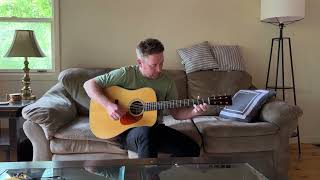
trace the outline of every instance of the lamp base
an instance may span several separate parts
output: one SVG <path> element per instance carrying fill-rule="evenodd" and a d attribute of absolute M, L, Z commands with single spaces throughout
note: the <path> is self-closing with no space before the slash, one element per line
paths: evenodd
<path fill-rule="evenodd" d="M 36 98 L 36 96 L 35 95 L 32 95 L 28 96 L 22 96 L 22 99 L 25 100 L 35 100 Z"/>
<path fill-rule="evenodd" d="M 28 65 L 29 63 L 27 57 L 25 57 L 24 65 L 25 65 L 24 69 L 23 69 L 25 73 L 24 76 L 22 80 L 23 88 L 21 90 L 22 99 L 25 100 L 35 100 L 36 98 L 32 93 L 32 91 L 30 87 L 31 81 L 29 76 L 29 72 L 30 68 L 29 70 Z"/>

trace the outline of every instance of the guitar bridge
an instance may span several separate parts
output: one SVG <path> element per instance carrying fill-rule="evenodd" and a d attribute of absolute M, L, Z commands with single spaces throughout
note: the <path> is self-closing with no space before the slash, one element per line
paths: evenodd
<path fill-rule="evenodd" d="M 140 120 L 143 116 L 144 115 L 134 116 L 129 113 L 126 113 L 125 115 L 120 118 L 120 123 L 123 125 L 128 125 L 133 124 Z"/>

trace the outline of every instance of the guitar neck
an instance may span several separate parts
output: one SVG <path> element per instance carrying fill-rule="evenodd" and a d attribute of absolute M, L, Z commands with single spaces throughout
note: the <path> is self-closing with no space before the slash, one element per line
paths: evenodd
<path fill-rule="evenodd" d="M 177 100 L 165 101 L 153 102 L 145 103 L 144 106 L 144 110 L 146 111 L 159 110 L 170 109 L 174 108 L 187 107 L 191 106 L 205 103 L 210 104 L 210 101 L 208 97 L 208 100 L 202 99 L 189 99 Z"/>

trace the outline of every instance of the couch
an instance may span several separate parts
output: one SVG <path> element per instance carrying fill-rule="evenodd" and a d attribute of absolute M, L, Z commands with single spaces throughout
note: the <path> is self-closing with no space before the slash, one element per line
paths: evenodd
<path fill-rule="evenodd" d="M 88 109 L 90 100 L 83 88 L 83 83 L 87 80 L 101 74 L 108 72 L 113 69 L 97 69 L 71 68 L 60 72 L 58 82 L 35 103 L 24 108 L 22 112 L 23 116 L 26 120 L 23 126 L 25 133 L 32 143 L 33 147 L 33 161 L 39 161 L 52 160 L 57 161 L 86 160 L 119 159 L 134 158 L 138 157 L 135 153 L 121 149 L 118 143 L 112 139 L 98 139 L 92 133 L 89 126 Z M 222 107 L 216 106 L 210 106 L 208 112 L 202 116 L 181 121 L 177 121 L 165 112 L 164 120 L 165 124 L 184 133 L 196 141 L 201 147 L 201 157 L 213 157 L 219 159 L 224 163 L 239 162 L 248 162 L 270 179 L 279 179 L 283 180 L 288 178 L 289 154 L 288 148 L 290 135 L 297 125 L 298 118 L 303 114 L 300 108 L 281 101 L 273 100 L 264 105 L 255 123 L 245 123 L 219 118 L 219 113 Z M 248 89 L 253 88 L 251 76 L 247 72 L 233 71 L 228 72 L 202 71 L 187 74 L 182 70 L 164 70 L 167 74 L 175 80 L 179 93 L 179 98 L 195 98 L 199 95 L 203 97 L 228 94 L 233 95 L 240 89 Z"/>

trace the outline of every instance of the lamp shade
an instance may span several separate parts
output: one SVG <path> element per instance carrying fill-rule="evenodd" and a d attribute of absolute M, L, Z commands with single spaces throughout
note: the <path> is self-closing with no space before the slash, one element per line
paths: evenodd
<path fill-rule="evenodd" d="M 16 30 L 13 42 L 6 55 L 4 56 L 9 57 L 45 57 L 45 56 L 38 44 L 33 31 L 31 30 Z"/>
<path fill-rule="evenodd" d="M 290 23 L 296 21 L 302 20 L 305 16 L 305 0 L 261 0 L 261 21 L 271 23 L 276 23 L 283 24 Z"/>

